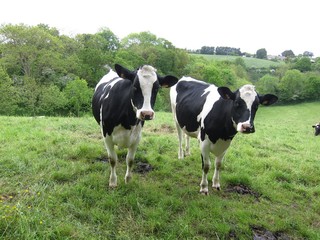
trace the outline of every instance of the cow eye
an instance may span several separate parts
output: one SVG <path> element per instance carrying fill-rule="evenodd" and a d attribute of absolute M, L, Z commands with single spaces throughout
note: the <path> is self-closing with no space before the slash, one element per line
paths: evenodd
<path fill-rule="evenodd" d="M 239 101 L 235 101 L 234 105 L 236 108 L 240 108 L 242 105 L 243 104 Z"/>

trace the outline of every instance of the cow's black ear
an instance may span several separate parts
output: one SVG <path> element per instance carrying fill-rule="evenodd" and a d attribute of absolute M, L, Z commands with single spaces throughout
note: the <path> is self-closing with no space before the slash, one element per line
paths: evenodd
<path fill-rule="evenodd" d="M 259 95 L 259 99 L 260 103 L 261 104 L 266 106 L 274 104 L 276 101 L 277 103 L 278 97 L 272 94 L 267 94 L 265 95 Z"/>
<path fill-rule="evenodd" d="M 158 76 L 158 78 L 159 82 L 162 87 L 167 87 L 165 88 L 171 87 L 177 83 L 178 82 L 178 78 L 177 78 L 174 76 L 168 75 L 164 77 Z"/>
<path fill-rule="evenodd" d="M 314 125 L 311 127 L 315 128 L 317 126 Z"/>
<path fill-rule="evenodd" d="M 135 72 L 133 71 L 131 71 L 127 69 L 119 64 L 115 64 L 115 70 L 117 73 L 119 77 L 133 81 L 135 77 Z"/>
<path fill-rule="evenodd" d="M 235 94 L 227 87 L 218 87 L 218 91 L 221 97 L 224 99 L 229 100 L 227 99 L 235 100 Z"/>

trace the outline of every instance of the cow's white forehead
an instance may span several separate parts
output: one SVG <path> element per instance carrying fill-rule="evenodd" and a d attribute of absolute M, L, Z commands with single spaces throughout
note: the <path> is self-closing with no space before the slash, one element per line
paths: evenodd
<path fill-rule="evenodd" d="M 152 84 L 152 86 L 154 82 L 157 81 L 157 76 L 156 71 L 157 71 L 154 67 L 147 65 L 145 65 L 139 69 L 137 73 L 141 85 L 147 85 Z"/>
<path fill-rule="evenodd" d="M 253 103 L 254 102 L 257 95 L 256 90 L 255 92 L 255 87 L 252 85 L 247 84 L 247 85 L 242 86 L 239 90 L 240 94 L 240 96 L 246 103 L 250 110 Z"/>

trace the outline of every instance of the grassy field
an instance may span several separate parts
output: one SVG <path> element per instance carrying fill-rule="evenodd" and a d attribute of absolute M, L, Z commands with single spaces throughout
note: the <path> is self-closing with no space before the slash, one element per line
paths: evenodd
<path fill-rule="evenodd" d="M 311 125 L 320 120 L 319 111 L 320 103 L 309 103 L 292 106 L 277 106 L 260 108 L 256 117 L 256 133 L 249 135 L 237 134 L 226 156 L 221 174 L 221 191 L 209 190 L 209 197 L 198 194 L 201 177 L 201 162 L 197 141 L 193 138 L 191 156 L 181 160 L 177 160 L 177 147 L 178 143 L 171 113 L 158 113 L 154 121 L 146 122 L 141 142 L 136 157 L 135 172 L 131 183 L 124 185 L 125 164 L 124 160 L 125 150 L 118 151 L 121 157 L 118 167 L 118 189 L 108 189 L 109 168 L 99 128 L 92 117 L 78 118 L 54 118 L 0 117 L 0 239 L 251 239 L 259 237 L 266 237 L 260 239 L 284 239 L 320 239 L 320 172 L 319 155 L 320 137 L 315 137 Z"/>
<path fill-rule="evenodd" d="M 265 59 L 252 58 L 248 57 L 242 57 L 247 68 L 265 68 L 278 67 L 285 64 L 286 63 L 282 61 L 278 61 L 278 62 Z M 239 56 L 235 56 L 219 55 L 214 55 L 196 54 L 192 54 L 190 55 L 197 56 L 201 56 L 208 60 L 227 61 L 233 61 L 238 58 L 239 58 Z"/>

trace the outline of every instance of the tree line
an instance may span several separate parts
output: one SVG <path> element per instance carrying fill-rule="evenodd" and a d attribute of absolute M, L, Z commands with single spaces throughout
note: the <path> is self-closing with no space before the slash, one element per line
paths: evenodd
<path fill-rule="evenodd" d="M 307 57 L 292 59 L 283 67 L 277 68 L 272 72 L 264 69 L 265 73 L 258 78 L 253 77 L 241 58 L 231 61 L 220 62 L 207 60 L 200 56 L 191 56 L 186 49 L 177 49 L 172 43 L 149 32 L 133 33 L 120 40 L 109 28 L 103 28 L 94 34 L 79 34 L 73 37 L 60 34 L 58 29 L 42 24 L 34 26 L 5 24 L 0 27 L 0 114 L 11 115 L 47 115 L 80 116 L 89 112 L 91 105 L 91 99 L 95 85 L 108 71 L 116 62 L 130 69 L 134 69 L 144 64 L 149 64 L 157 68 L 159 74 L 170 74 L 179 77 L 185 75 L 194 77 L 220 86 L 225 85 L 235 89 L 244 83 L 254 83 L 260 91 L 278 94 L 283 102 L 310 100 L 319 100 L 319 97 L 313 89 L 320 90 L 320 61 L 310 62 L 310 58 Z M 169 97 L 168 90 L 162 89 L 157 97 L 156 110 L 169 110 Z M 240 49 L 224 47 L 219 50 L 237 53 Z"/>

